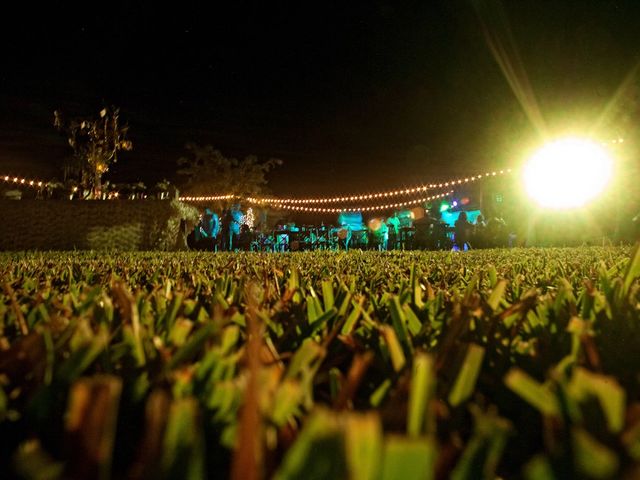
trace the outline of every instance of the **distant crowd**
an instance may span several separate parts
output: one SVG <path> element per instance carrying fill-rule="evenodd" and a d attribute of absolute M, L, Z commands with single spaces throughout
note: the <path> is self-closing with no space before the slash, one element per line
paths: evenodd
<path fill-rule="evenodd" d="M 269 229 L 263 224 L 256 226 L 250 224 L 237 204 L 219 214 L 207 208 L 204 212 L 187 238 L 188 247 L 192 249 L 214 251 L 258 251 L 279 252 L 317 250 L 347 250 L 351 249 L 374 250 L 466 250 L 470 249 L 513 246 L 514 238 L 501 217 L 492 217 L 487 220 L 479 214 L 473 223 L 469 222 L 466 211 L 460 213 L 453 227 L 426 211 L 418 219 L 412 214 L 395 212 L 387 217 L 374 217 L 364 223 L 361 218 L 339 218 L 336 225 L 299 225 L 289 220 L 281 220 Z"/>

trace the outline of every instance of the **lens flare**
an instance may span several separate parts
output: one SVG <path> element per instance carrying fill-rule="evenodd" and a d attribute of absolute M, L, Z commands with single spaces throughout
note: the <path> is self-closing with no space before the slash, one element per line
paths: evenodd
<path fill-rule="evenodd" d="M 523 170 L 523 180 L 527 193 L 542 207 L 558 209 L 569 209 L 582 206 L 593 199 L 603 191 L 612 177 L 613 169 L 613 163 L 606 150 L 599 144 L 590 140 L 575 138 L 568 138 L 555 141 L 544 146 L 533 155 Z"/>
<path fill-rule="evenodd" d="M 382 224 L 383 220 L 379 218 L 373 218 L 369 221 L 368 225 L 370 230 L 374 232 L 378 231 L 380 228 Z"/>

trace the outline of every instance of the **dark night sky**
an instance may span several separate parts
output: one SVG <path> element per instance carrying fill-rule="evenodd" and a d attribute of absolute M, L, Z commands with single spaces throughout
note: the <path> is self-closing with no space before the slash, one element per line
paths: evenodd
<path fill-rule="evenodd" d="M 193 4 L 186 2 L 82 2 L 77 8 L 60 1 L 43 9 L 32 4 L 3 16 L 0 27 L 0 172 L 44 177 L 60 176 L 60 165 L 70 150 L 51 124 L 55 108 L 71 115 L 96 114 L 103 102 L 120 106 L 129 126 L 135 150 L 124 154 L 107 178 L 117 181 L 143 180 L 149 185 L 163 178 L 172 179 L 176 161 L 189 141 L 215 146 L 228 156 L 255 154 L 262 158 L 277 157 L 285 163 L 269 176 L 274 194 L 320 194 L 377 189 L 459 175 L 514 163 L 523 145 L 535 138 L 534 131 L 487 47 L 474 4 L 471 0 L 424 1 L 420 2 L 293 2 L 229 2 Z M 621 82 L 640 59 L 640 0 L 575 0 L 571 1 L 513 0 L 501 11 L 492 0 L 481 12 L 503 11 L 509 23 L 540 108 L 551 129 L 591 124 L 612 97 Z M 639 98 L 622 98 L 627 117 L 637 113 Z M 102 10 L 85 10 L 88 5 L 100 6 Z"/>

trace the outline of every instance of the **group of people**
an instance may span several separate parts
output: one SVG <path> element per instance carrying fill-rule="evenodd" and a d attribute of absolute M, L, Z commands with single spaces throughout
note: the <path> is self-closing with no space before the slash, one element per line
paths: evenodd
<path fill-rule="evenodd" d="M 187 238 L 187 243 L 190 248 L 214 251 L 231 251 L 239 249 L 240 241 L 242 235 L 247 236 L 249 232 L 249 227 L 243 224 L 243 215 L 238 205 L 223 210 L 222 217 L 208 208 L 205 209 L 194 229 Z"/>
<path fill-rule="evenodd" d="M 459 250 L 467 250 L 471 248 L 477 248 L 500 247 L 510 246 L 510 238 L 506 223 L 501 217 L 491 217 L 487 222 L 482 214 L 477 216 L 475 223 L 470 223 L 467 216 L 466 212 L 462 211 L 459 215 L 454 225 L 453 240 L 453 248 Z"/>
<path fill-rule="evenodd" d="M 482 215 L 478 215 L 474 223 L 470 223 L 466 212 L 460 212 L 453 228 L 427 211 L 424 216 L 414 220 L 412 215 L 400 217 L 397 211 L 386 218 L 378 217 L 370 219 L 367 224 L 339 221 L 339 225 L 297 225 L 293 222 L 281 221 L 272 229 L 252 228 L 244 222 L 244 215 L 237 204 L 224 210 L 220 216 L 208 208 L 204 210 L 198 223 L 188 237 L 187 242 L 189 248 L 212 251 L 267 251 L 278 252 L 312 250 L 336 250 L 363 249 L 384 251 L 401 249 L 458 250 L 503 246 L 508 246 L 509 236 L 504 220 L 494 216 L 487 222 Z"/>

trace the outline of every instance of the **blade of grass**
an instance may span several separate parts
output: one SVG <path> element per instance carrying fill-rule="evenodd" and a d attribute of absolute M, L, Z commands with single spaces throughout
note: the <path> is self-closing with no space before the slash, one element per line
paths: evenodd
<path fill-rule="evenodd" d="M 422 353 L 418 353 L 414 359 L 409 398 L 407 429 L 408 436 L 417 437 L 426 433 L 432 435 L 435 427 L 434 423 L 429 414 L 429 406 L 435 390 L 435 378 L 433 369 L 434 365 L 431 357 Z"/>
<path fill-rule="evenodd" d="M 451 389 L 448 400 L 450 404 L 454 407 L 459 405 L 470 397 L 474 390 L 478 375 L 481 369 L 485 351 L 484 348 L 475 344 L 469 344 L 465 358 L 452 389 Z"/>

